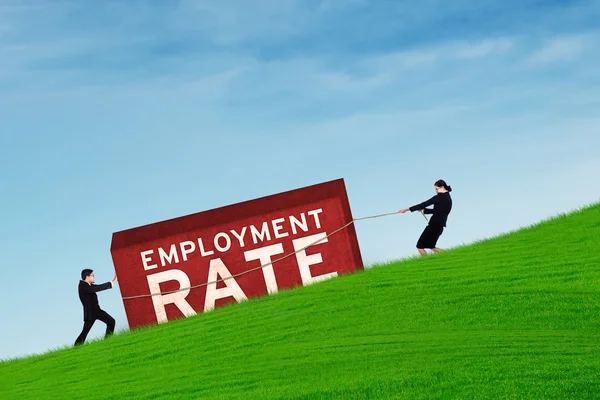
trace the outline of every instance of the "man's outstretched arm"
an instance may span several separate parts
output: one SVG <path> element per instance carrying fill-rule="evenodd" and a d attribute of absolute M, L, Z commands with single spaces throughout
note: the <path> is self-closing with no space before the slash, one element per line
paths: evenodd
<path fill-rule="evenodd" d="M 99 292 L 105 290 L 112 288 L 117 281 L 117 280 L 116 272 L 113 280 L 99 285 L 94 284 L 88 285 L 84 285 L 84 292 L 89 293 Z"/>
<path fill-rule="evenodd" d="M 93 293 L 103 291 L 109 289 L 113 287 L 112 281 L 110 281 L 105 283 L 97 285 L 98 284 L 82 285 L 84 293 Z"/>

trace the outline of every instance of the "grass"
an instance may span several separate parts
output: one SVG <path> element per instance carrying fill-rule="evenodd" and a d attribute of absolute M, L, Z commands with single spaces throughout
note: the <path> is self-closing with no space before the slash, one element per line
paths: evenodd
<path fill-rule="evenodd" d="M 600 204 L 594 204 L 522 229 L 422 258 L 414 257 L 309 286 L 214 310 L 210 313 L 124 333 L 77 348 L 58 349 L 42 355 L 0 362 L 0 398 L 5 399 L 320 399 L 598 399 L 600 389 Z"/>

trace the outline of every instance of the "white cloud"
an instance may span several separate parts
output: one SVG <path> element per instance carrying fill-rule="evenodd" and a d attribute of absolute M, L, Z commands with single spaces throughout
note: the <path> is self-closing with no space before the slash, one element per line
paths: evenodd
<path fill-rule="evenodd" d="M 418 70 L 423 68 L 443 65 L 444 62 L 454 59 L 480 59 L 493 54 L 502 54 L 514 46 L 514 41 L 509 38 L 484 38 L 477 41 L 455 41 L 439 42 L 429 46 L 425 46 L 417 50 L 401 50 L 396 52 L 384 54 L 370 59 L 363 63 L 379 70 L 394 71 Z"/>
<path fill-rule="evenodd" d="M 568 62 L 576 60 L 583 52 L 586 47 L 588 41 L 588 37 L 584 35 L 575 35 L 571 36 L 562 36 L 553 38 L 546 41 L 543 46 L 532 54 L 529 58 L 528 63 L 531 64 L 540 64 L 556 62 Z"/>
<path fill-rule="evenodd" d="M 429 107 L 415 106 L 408 106 L 387 112 L 375 112 L 371 110 L 334 119 L 321 123 L 316 123 L 310 126 L 310 131 L 317 137 L 338 137 L 342 139 L 351 137 L 355 143 L 367 144 L 385 138 L 421 136 L 417 132 L 431 131 L 435 133 L 435 128 L 450 122 L 455 123 L 459 120 L 461 115 L 465 115 L 476 106 L 472 105 L 460 104 L 445 105 L 433 104 Z M 428 145 L 426 140 L 418 142 L 411 142 L 415 145 Z"/>
<path fill-rule="evenodd" d="M 393 82 L 393 76 L 388 73 L 382 73 L 369 76 L 363 78 L 346 73 L 340 72 L 316 72 L 314 77 L 317 82 L 322 88 L 337 91 L 362 90 L 367 90 L 380 87 Z"/>
<path fill-rule="evenodd" d="M 297 0 L 280 0 L 276 1 L 264 0 L 255 0 L 251 4 L 234 0 L 226 0 L 217 2 L 207 1 L 185 0 L 180 2 L 176 10 L 167 16 L 168 26 L 175 32 L 187 31 L 200 33 L 214 43 L 220 45 L 232 45 L 250 42 L 260 39 L 268 42 L 277 41 L 301 32 L 310 10 L 300 5 Z"/>
<path fill-rule="evenodd" d="M 492 39 L 484 40 L 474 43 L 463 44 L 459 46 L 456 51 L 456 57 L 470 59 L 481 58 L 494 53 L 503 53 L 513 46 L 513 40 L 506 38 L 494 38 Z"/>
<path fill-rule="evenodd" d="M 354 7 L 352 6 L 362 5 L 366 4 L 367 0 L 321 0 L 318 6 L 317 10 L 318 12 L 335 11 L 341 9 L 348 9 L 348 7 Z"/>
<path fill-rule="evenodd" d="M 121 27 L 107 34 L 92 30 L 81 36 L 58 35 L 55 39 L 36 38 L 20 45 L 15 44 L 3 47 L 9 57 L 0 57 L 0 78 L 17 89 L 11 94 L 21 96 L 27 91 L 54 90 L 72 93 L 77 86 L 84 87 L 84 93 L 95 85 L 97 92 L 122 90 L 129 95 L 136 93 L 184 93 L 202 101 L 206 101 L 229 98 L 230 104 L 235 104 L 239 113 L 263 110 L 279 114 L 296 109 L 336 108 L 336 115 L 361 113 L 367 109 L 385 113 L 399 106 L 428 107 L 439 98 L 445 101 L 434 105 L 445 109 L 475 104 L 487 111 L 514 102 L 516 84 L 522 89 L 521 96 L 539 97 L 547 84 L 514 82 L 509 69 L 530 57 L 547 60 L 560 54 L 564 57 L 569 43 L 588 43 L 585 35 L 556 37 L 541 51 L 535 54 L 527 53 L 529 42 L 535 38 L 523 36 L 494 36 L 473 40 L 444 40 L 411 48 L 384 48 L 374 55 L 349 50 L 339 58 L 322 53 L 303 52 L 296 55 L 261 57 L 261 51 L 217 47 L 197 48 L 194 41 L 215 40 L 224 44 L 250 40 L 258 48 L 263 45 L 268 48 L 271 36 L 292 34 L 304 25 L 314 23 L 310 8 L 295 15 L 300 4 L 296 1 L 287 0 L 272 7 L 268 0 L 255 2 L 257 18 L 249 18 L 247 7 L 229 9 L 226 5 L 241 4 L 230 1 L 217 5 L 210 2 L 186 1 L 169 17 L 170 24 L 191 31 L 192 45 L 171 56 L 148 57 L 146 53 L 156 37 L 156 33 L 130 26 Z M 79 65 L 77 60 L 100 53 L 102 61 L 128 60 L 130 50 L 141 54 L 139 62 L 133 55 L 131 64 L 122 69 L 97 67 L 90 62 Z M 168 48 L 171 34 L 176 44 L 182 33 L 174 27 L 163 41 Z M 51 68 L 28 69 L 30 64 L 38 64 L 47 60 L 56 61 Z M 338 2 L 320 3 L 324 8 L 339 7 Z M 61 66 L 61 59 L 71 61 L 72 65 Z"/>
<path fill-rule="evenodd" d="M 433 65 L 440 57 L 440 53 L 438 49 L 423 49 L 425 50 L 407 51 L 400 51 L 383 55 L 372 59 L 369 63 L 383 69 L 396 70 L 394 71 L 406 70 L 429 66 Z"/>
<path fill-rule="evenodd" d="M 20 2 L 13 2 L 15 3 L 0 4 L 0 13 L 18 13 L 28 11 L 45 9 L 46 6 L 38 4 L 27 4 Z"/>

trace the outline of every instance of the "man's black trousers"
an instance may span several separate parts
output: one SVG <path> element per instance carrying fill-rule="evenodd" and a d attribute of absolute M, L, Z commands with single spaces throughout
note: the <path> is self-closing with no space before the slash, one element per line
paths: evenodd
<path fill-rule="evenodd" d="M 106 324 L 106 330 L 105 337 L 107 337 L 113 333 L 115 328 L 115 319 L 107 313 L 102 310 L 96 314 L 96 318 L 94 319 L 84 321 L 84 325 L 82 330 L 75 342 L 75 345 L 79 345 L 84 343 L 88 334 L 96 320 L 100 320 Z"/>

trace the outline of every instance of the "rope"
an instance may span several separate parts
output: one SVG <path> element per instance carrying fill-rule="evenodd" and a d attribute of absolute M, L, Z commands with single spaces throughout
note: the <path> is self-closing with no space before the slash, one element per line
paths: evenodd
<path fill-rule="evenodd" d="M 285 259 L 302 251 L 324 240 L 346 228 L 350 225 L 357 221 L 378 218 L 398 214 L 400 211 L 396 212 L 364 217 L 356 218 L 322 238 L 302 248 L 270 262 L 266 264 L 259 266 L 222 279 L 197 285 L 168 292 L 161 292 L 135 296 L 123 297 L 123 300 L 127 300 L 175 293 L 208 285 L 214 283 L 222 282 L 229 279 L 233 279 L 251 272 L 262 269 L 268 266 Z M 428 219 L 423 215 L 426 220 Z"/>

